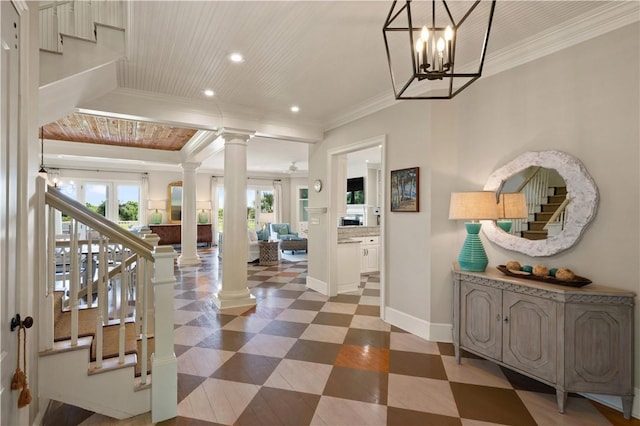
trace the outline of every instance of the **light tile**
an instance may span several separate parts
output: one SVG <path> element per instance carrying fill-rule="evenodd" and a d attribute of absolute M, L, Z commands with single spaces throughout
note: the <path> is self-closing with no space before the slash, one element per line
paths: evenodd
<path fill-rule="evenodd" d="M 408 333 L 391 332 L 390 339 L 390 349 L 411 352 L 415 352 L 431 354 L 438 354 L 440 353 L 436 342 L 429 341 L 415 335 Z"/>
<path fill-rule="evenodd" d="M 360 300 L 360 304 L 365 305 L 372 305 L 379 306 L 380 304 L 380 297 L 374 296 L 361 296 Z"/>
<path fill-rule="evenodd" d="M 287 359 L 283 359 L 264 385 L 266 386 L 295 391 L 321 395 L 323 391 L 328 378 L 333 367 L 330 365 Z"/>
<path fill-rule="evenodd" d="M 344 327 L 330 326 L 314 324 L 310 324 L 300 337 L 302 339 L 341 344 L 343 343 L 348 330 L 348 328 Z"/>
<path fill-rule="evenodd" d="M 540 425 L 584 426 L 597 426 L 609 424 L 608 420 L 590 403 L 588 399 L 571 397 L 569 398 L 565 407 L 565 414 L 559 414 L 556 399 L 556 395 L 525 391 L 516 391 L 518 395 L 536 422 Z"/>
<path fill-rule="evenodd" d="M 180 309 L 180 308 L 189 304 L 193 303 L 193 300 L 189 299 L 182 299 L 174 297 L 174 309 Z M 180 293 L 182 293 L 185 291 L 181 290 L 180 289 Z"/>
<path fill-rule="evenodd" d="M 504 375 L 498 365 L 489 361 L 479 359 L 463 358 L 460 364 L 456 364 L 455 357 L 447 356 L 442 356 L 441 358 L 445 368 L 447 376 L 449 381 L 457 382 L 512 389 L 513 387 Z"/>
<path fill-rule="evenodd" d="M 233 424 L 242 413 L 245 408 L 257 393 L 260 387 L 256 385 L 215 379 L 207 379 L 197 388 L 183 400 L 178 405 L 178 415 L 201 420 L 225 424 Z"/>
<path fill-rule="evenodd" d="M 235 352 L 206 348 L 192 347 L 184 353 L 177 357 L 178 372 L 180 373 L 203 377 L 208 377 L 233 355 Z"/>
<path fill-rule="evenodd" d="M 407 376 L 395 374 L 389 374 L 388 403 L 386 405 L 407 409 L 451 416 L 459 417 L 458 410 L 450 387 L 448 381 Z"/>
<path fill-rule="evenodd" d="M 278 276 L 273 276 L 265 281 L 265 282 L 272 283 L 288 283 L 294 279 L 294 277 Z"/>
<path fill-rule="evenodd" d="M 288 283 L 286 284 L 279 289 L 284 290 L 303 291 L 304 291 L 308 290 L 305 284 L 290 283 Z"/>
<path fill-rule="evenodd" d="M 214 331 L 214 330 L 202 327 L 188 326 L 184 325 L 174 330 L 174 343 L 177 344 L 191 346 L 195 346 L 207 337 L 211 335 Z"/>
<path fill-rule="evenodd" d="M 288 308 L 291 304 L 295 302 L 295 299 L 286 299 L 274 297 L 266 297 L 259 302 L 264 306 L 276 308 Z"/>
<path fill-rule="evenodd" d="M 300 300 L 321 301 L 326 302 L 329 298 L 329 297 L 325 295 L 323 295 L 314 291 L 309 290 L 302 294 L 298 299 Z"/>
<path fill-rule="evenodd" d="M 266 319 L 251 317 L 247 317 L 239 316 L 228 323 L 222 328 L 225 330 L 241 331 L 244 332 L 257 333 L 259 332 L 270 323 L 270 320 Z"/>
<path fill-rule="evenodd" d="M 338 398 L 323 396 L 320 401 L 310 425 L 386 425 L 387 418 L 385 405 L 374 404 Z"/>
<path fill-rule="evenodd" d="M 317 312 L 306 310 L 286 309 L 276 317 L 276 320 L 306 323 L 311 323 L 316 316 Z"/>
<path fill-rule="evenodd" d="M 295 343 L 297 339 L 289 337 L 276 336 L 263 334 L 260 334 L 255 336 L 240 349 L 239 352 L 260 355 L 283 358 Z"/>
<path fill-rule="evenodd" d="M 390 331 L 391 325 L 383 321 L 378 317 L 358 315 L 354 315 L 350 327 L 355 328 L 373 330 L 386 331 Z"/>
<path fill-rule="evenodd" d="M 354 303 L 327 302 L 326 302 L 320 311 L 325 312 L 338 313 L 347 314 L 354 314 L 356 310 L 358 305 Z"/>
<path fill-rule="evenodd" d="M 461 420 L 462 426 L 503 426 L 502 424 L 480 421 L 478 420 L 461 418 Z"/>
<path fill-rule="evenodd" d="M 174 312 L 174 324 L 185 324 L 202 315 L 202 312 L 194 311 L 187 311 L 176 309 Z"/>

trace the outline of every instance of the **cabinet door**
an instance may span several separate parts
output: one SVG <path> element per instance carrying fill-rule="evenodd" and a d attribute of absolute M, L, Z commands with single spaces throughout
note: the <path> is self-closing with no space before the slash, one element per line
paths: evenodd
<path fill-rule="evenodd" d="M 365 264 L 367 272 L 375 272 L 379 270 L 379 264 L 378 266 L 379 258 L 379 245 L 367 245 L 366 260 Z"/>
<path fill-rule="evenodd" d="M 460 341 L 462 346 L 473 350 L 483 355 L 501 361 L 502 319 L 501 313 L 502 305 L 502 290 L 463 281 L 461 284 Z"/>
<path fill-rule="evenodd" d="M 557 334 L 556 325 L 556 301 L 505 291 L 503 295 L 503 313 L 504 317 L 503 330 L 503 362 L 508 365 L 530 373 L 538 377 L 556 383 L 556 338 Z"/>
<path fill-rule="evenodd" d="M 566 363 L 565 367 L 567 387 L 577 391 L 629 394 L 633 394 L 632 371 L 633 336 L 632 332 L 633 314 L 631 306 L 620 305 L 586 304 L 567 304 L 566 311 Z"/>

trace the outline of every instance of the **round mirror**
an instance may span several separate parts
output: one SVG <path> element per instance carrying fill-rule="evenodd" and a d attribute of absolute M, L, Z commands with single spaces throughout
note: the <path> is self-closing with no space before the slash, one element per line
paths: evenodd
<path fill-rule="evenodd" d="M 515 220 L 510 232 L 506 232 L 491 221 L 483 221 L 482 229 L 489 240 L 507 249 L 516 251 L 532 256 L 549 256 L 569 248 L 575 244 L 595 214 L 598 206 L 598 193 L 596 185 L 580 161 L 568 154 L 558 151 L 526 152 L 494 172 L 488 179 L 484 189 L 503 193 L 522 192 L 526 197 L 528 215 L 526 219 Z"/>

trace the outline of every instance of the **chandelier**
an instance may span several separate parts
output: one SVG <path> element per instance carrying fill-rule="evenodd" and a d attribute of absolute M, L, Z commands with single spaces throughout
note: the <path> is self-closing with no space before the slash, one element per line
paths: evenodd
<path fill-rule="evenodd" d="M 394 0 L 383 28 L 385 46 L 393 88 L 396 99 L 451 99 L 480 77 L 482 72 L 495 6 L 496 0 L 456 1 L 435 0 L 414 2 L 413 17 L 411 0 L 400 2 Z"/>

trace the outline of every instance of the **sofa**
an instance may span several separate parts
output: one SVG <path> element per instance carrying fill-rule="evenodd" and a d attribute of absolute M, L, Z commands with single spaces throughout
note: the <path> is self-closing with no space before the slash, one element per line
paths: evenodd
<path fill-rule="evenodd" d="M 259 252 L 260 254 L 259 246 L 259 242 L 257 234 L 255 230 L 251 229 L 247 229 L 247 250 L 248 248 L 247 257 L 247 262 L 254 262 L 259 260 Z M 221 231 L 218 238 L 218 258 L 222 259 L 223 238 L 223 234 Z"/>
<path fill-rule="evenodd" d="M 288 223 L 269 223 L 270 235 L 271 240 L 283 240 L 300 239 L 297 233 L 292 231 Z"/>

